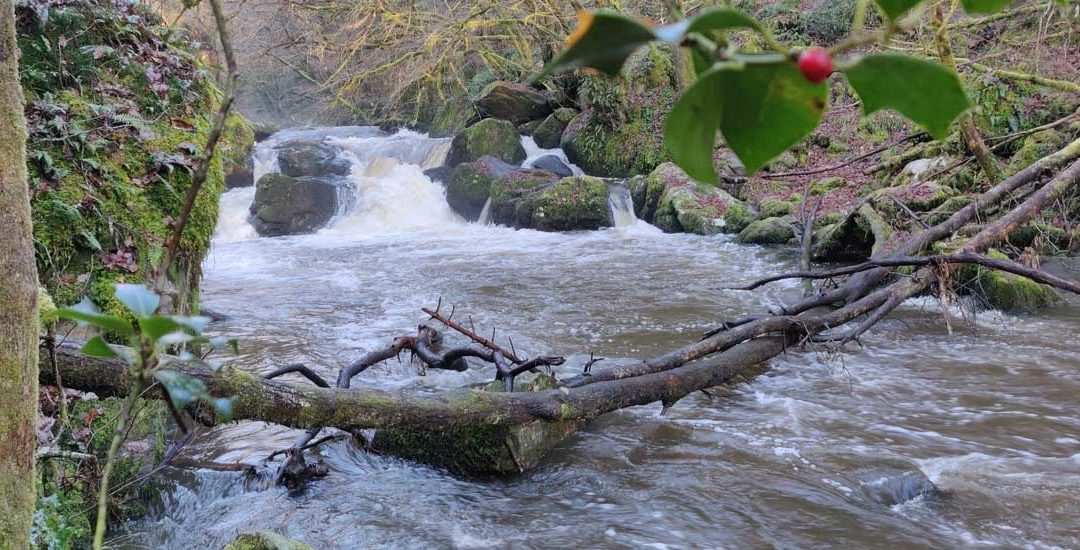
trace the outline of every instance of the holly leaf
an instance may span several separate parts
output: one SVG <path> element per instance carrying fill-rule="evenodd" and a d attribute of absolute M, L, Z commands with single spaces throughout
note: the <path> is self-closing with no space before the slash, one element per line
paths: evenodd
<path fill-rule="evenodd" d="M 924 0 L 875 0 L 878 5 L 890 19 L 894 20 L 898 19 L 911 9 L 922 2 Z"/>
<path fill-rule="evenodd" d="M 109 331 L 124 335 L 130 335 L 134 332 L 131 324 L 123 319 L 102 313 L 87 297 L 72 307 L 58 309 L 56 313 L 57 317 L 75 321 L 81 326 L 91 325 Z"/>
<path fill-rule="evenodd" d="M 1000 11 L 1012 3 L 1014 0 L 961 0 L 966 13 L 972 13 L 989 14 Z"/>
<path fill-rule="evenodd" d="M 703 12 L 691 18 L 687 27 L 683 34 L 696 33 L 742 28 L 761 30 L 760 24 L 754 19 L 739 10 L 728 8 L 714 8 Z M 658 30 L 657 34 L 661 34 Z"/>
<path fill-rule="evenodd" d="M 944 139 L 948 134 L 951 123 L 972 105 L 955 73 L 935 63 L 903 55 L 884 54 L 865 56 L 854 65 L 843 71 L 862 101 L 864 114 L 868 115 L 880 109 L 891 108 L 902 114 L 922 127 L 936 139 Z"/>
<path fill-rule="evenodd" d="M 92 357 L 109 358 L 121 357 L 99 336 L 94 336 L 85 343 L 81 349 L 82 354 Z"/>
<path fill-rule="evenodd" d="M 794 64 L 789 61 L 758 63 L 751 62 L 719 65 L 703 74 L 675 105 L 667 120 L 664 135 L 675 161 L 692 177 L 702 182 L 716 182 L 716 176 L 713 164 L 716 129 L 720 131 L 727 144 L 743 163 L 749 175 L 809 134 L 818 124 L 826 106 L 828 89 L 824 83 L 814 84 L 805 79 Z"/>
<path fill-rule="evenodd" d="M 128 308 L 137 316 L 141 318 L 146 318 L 152 316 L 157 309 L 160 303 L 160 297 L 143 284 L 117 284 L 115 287 L 115 294 L 117 299 Z"/>
<path fill-rule="evenodd" d="M 177 409 L 181 409 L 200 399 L 208 401 L 212 399 L 208 393 L 204 382 L 189 375 L 180 372 L 167 370 L 161 370 L 154 373 L 154 377 L 165 387 L 173 404 Z"/>
<path fill-rule="evenodd" d="M 568 48 L 542 69 L 536 80 L 558 71 L 565 71 L 580 67 L 590 67 L 612 76 L 618 75 L 626 60 L 636 49 L 658 38 L 652 29 L 635 19 L 613 10 L 602 9 L 589 12 L 583 11 L 578 13 L 578 27 L 566 42 Z"/>

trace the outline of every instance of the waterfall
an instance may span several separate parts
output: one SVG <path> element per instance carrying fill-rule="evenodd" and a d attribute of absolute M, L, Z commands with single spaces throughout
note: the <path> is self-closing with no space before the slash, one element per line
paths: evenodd
<path fill-rule="evenodd" d="M 632 197 L 629 191 L 625 186 L 612 184 L 609 188 L 608 203 L 611 220 L 614 227 L 625 227 L 636 225 L 639 221 L 635 214 Z"/>
<path fill-rule="evenodd" d="M 491 198 L 489 197 L 485 202 L 483 206 L 477 222 L 480 225 L 491 225 Z"/>
<path fill-rule="evenodd" d="M 521 136 L 521 143 L 526 153 L 526 158 L 521 167 L 527 168 L 531 168 L 537 160 L 544 156 L 553 155 L 560 159 L 572 171 L 575 176 L 581 176 L 585 175 L 584 171 L 576 165 L 570 162 L 564 150 L 560 148 L 548 149 L 539 148 L 532 136 Z"/>

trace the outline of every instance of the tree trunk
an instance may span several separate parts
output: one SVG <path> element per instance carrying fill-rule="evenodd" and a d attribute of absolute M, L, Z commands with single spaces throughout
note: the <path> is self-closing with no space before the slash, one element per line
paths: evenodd
<path fill-rule="evenodd" d="M 38 350 L 38 282 L 34 254 L 26 167 L 24 103 L 18 72 L 18 48 L 16 43 L 13 5 L 11 0 L 0 0 L 0 396 L 0 532 L 0 548 L 27 549 L 35 503 L 34 476 L 36 433 Z"/>

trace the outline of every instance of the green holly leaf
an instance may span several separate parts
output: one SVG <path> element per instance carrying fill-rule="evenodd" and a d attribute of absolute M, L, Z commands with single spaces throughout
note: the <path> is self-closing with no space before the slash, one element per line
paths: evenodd
<path fill-rule="evenodd" d="M 535 79 L 538 79 L 558 71 L 565 71 L 580 67 L 592 67 L 611 76 L 617 75 L 630 55 L 638 48 L 658 38 L 648 26 L 633 18 L 613 10 L 602 9 L 590 12 L 581 11 L 578 15 L 578 28 L 567 40 L 567 49 L 547 65 Z"/>
<path fill-rule="evenodd" d="M 890 19 L 894 20 L 898 19 L 911 9 L 922 2 L 924 0 L 875 0 L 880 7 Z"/>
<path fill-rule="evenodd" d="M 132 325 L 124 319 L 102 313 L 87 297 L 72 307 L 58 309 L 56 313 L 57 317 L 75 321 L 81 326 L 91 325 L 109 331 L 124 335 L 131 335 L 134 331 Z"/>
<path fill-rule="evenodd" d="M 806 80 L 793 63 L 768 56 L 769 62 L 757 63 L 753 61 L 720 65 L 704 73 L 676 104 L 666 121 L 665 136 L 669 149 L 676 161 L 691 177 L 704 182 L 716 182 L 716 176 L 713 164 L 716 130 L 720 131 L 727 144 L 743 163 L 750 174 L 809 134 L 818 124 L 826 106 L 828 89 L 824 83 L 814 84 Z"/>
<path fill-rule="evenodd" d="M 714 8 L 703 12 L 690 19 L 686 29 L 683 34 L 707 32 L 743 28 L 761 31 L 761 25 L 754 19 L 739 10 L 728 8 Z M 658 30 L 656 34 L 661 34 Z"/>
<path fill-rule="evenodd" d="M 967 13 L 973 13 L 988 14 L 1000 11 L 1012 3 L 1014 0 L 962 0 L 963 7 Z"/>
<path fill-rule="evenodd" d="M 178 323 L 173 318 L 162 316 L 153 316 L 139 320 L 140 330 L 153 341 L 156 342 L 166 335 L 185 330 L 185 326 Z"/>
<path fill-rule="evenodd" d="M 951 123 L 972 105 L 957 76 L 953 71 L 935 63 L 907 56 L 894 54 L 868 55 L 843 72 L 863 103 L 864 114 L 868 115 L 880 109 L 891 108 L 902 114 L 922 127 L 936 139 L 944 139 L 948 134 Z"/>
<path fill-rule="evenodd" d="M 211 398 L 203 381 L 181 372 L 166 370 L 161 370 L 154 373 L 154 377 L 165 387 L 173 404 L 177 409 L 181 409 L 198 400 L 202 399 L 210 402 Z"/>
<path fill-rule="evenodd" d="M 115 294 L 117 299 L 128 308 L 137 316 L 141 318 L 151 317 L 157 309 L 160 303 L 160 297 L 144 285 L 140 284 L 117 284 L 115 287 Z"/>
<path fill-rule="evenodd" d="M 114 358 L 121 357 L 99 336 L 92 336 L 84 345 L 81 349 L 82 354 L 92 357 L 109 358 Z"/>

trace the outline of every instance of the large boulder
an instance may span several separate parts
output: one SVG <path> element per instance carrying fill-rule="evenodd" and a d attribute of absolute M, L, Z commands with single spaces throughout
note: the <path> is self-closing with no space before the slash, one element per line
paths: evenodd
<path fill-rule="evenodd" d="M 578 114 L 577 110 L 566 108 L 560 108 L 554 112 L 541 122 L 533 131 L 532 135 L 537 145 L 542 148 L 550 149 L 559 147 L 562 135 L 569 122 L 573 120 Z"/>
<path fill-rule="evenodd" d="M 512 165 L 518 165 L 526 159 L 526 153 L 520 142 L 520 138 L 514 125 L 508 121 L 493 119 L 484 119 L 464 130 L 453 139 L 446 161 L 446 165 L 452 167 L 462 163 L 475 161 L 485 156 L 492 156 Z"/>
<path fill-rule="evenodd" d="M 248 187 L 254 185 L 254 166 L 251 155 L 255 142 L 255 132 L 250 122 L 237 113 L 233 113 L 226 120 L 222 131 L 220 152 L 223 159 L 226 172 L 225 177 L 226 188 Z"/>
<path fill-rule="evenodd" d="M 543 186 L 550 186 L 560 179 L 554 174 L 542 170 L 517 168 L 494 157 L 486 156 L 476 161 L 460 164 L 453 168 L 446 182 L 447 200 L 453 210 L 468 220 L 477 222 L 486 202 L 491 199 L 491 222 L 518 227 L 524 226 L 518 217 L 519 204 L 532 192 Z"/>
<path fill-rule="evenodd" d="M 751 223 L 738 234 L 736 241 L 745 244 L 786 244 L 796 237 L 794 228 L 796 220 L 793 216 L 783 216 L 781 217 L 765 218 Z"/>
<path fill-rule="evenodd" d="M 519 209 L 522 226 L 547 231 L 592 230 L 611 226 L 608 204 L 608 184 L 599 178 L 585 176 L 565 178 L 529 197 Z"/>
<path fill-rule="evenodd" d="M 471 222 L 478 220 L 485 204 L 490 196 L 492 184 L 514 170 L 513 166 L 495 157 L 485 156 L 477 160 L 456 165 L 451 171 L 448 179 L 444 181 L 446 189 L 447 202 L 455 212 Z"/>
<path fill-rule="evenodd" d="M 232 164 L 225 176 L 225 186 L 229 189 L 253 186 L 255 184 L 254 177 L 254 163 L 252 157 L 247 157 L 242 164 Z"/>
<path fill-rule="evenodd" d="M 700 234 L 712 234 L 724 231 L 737 231 L 746 225 L 753 217 L 753 213 L 746 204 L 719 188 L 701 184 L 695 181 L 673 163 L 664 163 L 657 167 L 645 180 L 631 179 L 627 184 L 632 196 L 642 197 L 641 186 L 644 186 L 644 197 L 637 209 L 640 217 L 666 232 L 684 232 Z"/>
<path fill-rule="evenodd" d="M 569 177 L 574 175 L 572 169 L 568 166 L 556 155 L 544 155 L 532 163 L 533 168 L 553 173 L 561 177 Z"/>
<path fill-rule="evenodd" d="M 898 202 L 914 212 L 923 212 L 930 211 L 940 206 L 950 199 L 961 194 L 956 189 L 931 181 L 918 181 L 907 184 L 878 190 L 870 194 L 870 198 L 876 207 L 887 213 L 895 213 L 897 209 L 896 203 Z"/>
<path fill-rule="evenodd" d="M 260 178 L 256 186 L 256 193 L 250 208 L 252 223 L 258 233 L 263 236 L 274 236 L 313 232 L 325 226 L 340 209 L 349 196 L 349 184 L 347 179 L 339 177 L 294 177 L 283 174 L 271 173 Z"/>
<path fill-rule="evenodd" d="M 282 174 L 293 177 L 318 176 L 344 176 L 350 172 L 350 164 L 343 159 L 338 158 L 338 149 L 324 143 L 315 141 L 290 141 L 276 147 L 278 154 L 278 161 Z"/>
<path fill-rule="evenodd" d="M 579 92 L 579 99 L 584 111 L 570 122 L 562 133 L 560 144 L 571 162 L 582 168 L 587 174 L 608 177 L 627 177 L 651 172 L 655 167 L 669 159 L 663 140 L 663 115 L 669 112 L 678 94 L 676 71 L 671 48 L 653 45 L 641 49 L 630 57 L 619 77 L 611 78 L 597 74 L 585 74 Z"/>
<path fill-rule="evenodd" d="M 474 100 L 474 104 L 481 115 L 488 117 L 509 121 L 516 125 L 544 117 L 553 112 L 554 102 L 548 94 L 525 85 L 501 81 L 497 81 L 487 86 Z"/>
<path fill-rule="evenodd" d="M 493 182 L 490 191 L 490 214 L 492 223 L 519 228 L 532 228 L 535 205 L 542 195 L 543 191 L 555 185 L 562 177 L 550 172 L 536 169 L 520 169 L 509 172 L 504 176 Z"/>
<path fill-rule="evenodd" d="M 480 119 L 477 109 L 468 98 L 457 96 L 440 103 L 430 124 L 429 133 L 430 137 L 447 137 L 455 135 L 476 122 Z"/>

